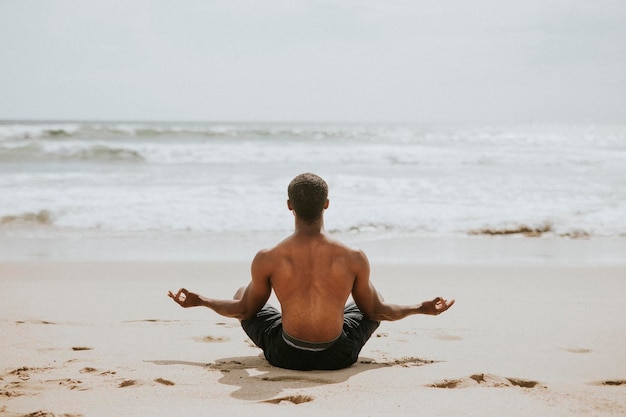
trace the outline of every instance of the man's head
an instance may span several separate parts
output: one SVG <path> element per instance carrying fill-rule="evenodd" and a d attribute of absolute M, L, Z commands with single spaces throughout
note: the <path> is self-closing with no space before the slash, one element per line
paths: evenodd
<path fill-rule="evenodd" d="M 305 173 L 297 176 L 291 181 L 288 187 L 289 207 L 294 210 L 297 217 L 306 222 L 311 223 L 321 217 L 324 209 L 328 207 L 328 187 L 325 181 L 320 177 L 314 174 L 309 173 Z"/>

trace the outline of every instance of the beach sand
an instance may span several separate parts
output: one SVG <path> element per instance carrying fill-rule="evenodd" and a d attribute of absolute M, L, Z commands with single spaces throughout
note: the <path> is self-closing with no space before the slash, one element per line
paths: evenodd
<path fill-rule="evenodd" d="M 626 265 L 438 264 L 372 264 L 372 280 L 388 301 L 408 304 L 440 295 L 458 300 L 454 307 L 439 317 L 415 316 L 397 322 L 383 322 L 361 353 L 359 363 L 345 370 L 302 372 L 272 368 L 247 338 L 236 320 L 223 318 L 207 309 L 182 309 L 166 296 L 167 291 L 183 287 L 211 296 L 228 298 L 249 279 L 248 262 L 0 262 L 0 416 L 176 416 L 235 415 L 466 416 L 626 416 Z"/>

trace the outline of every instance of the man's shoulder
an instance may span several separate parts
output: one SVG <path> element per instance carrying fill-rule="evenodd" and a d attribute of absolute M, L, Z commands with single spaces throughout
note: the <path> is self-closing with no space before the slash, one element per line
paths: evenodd
<path fill-rule="evenodd" d="M 260 249 L 256 254 L 254 258 L 254 261 L 262 261 L 267 260 L 274 256 L 275 250 L 275 248 L 263 248 L 265 249 Z"/>
<path fill-rule="evenodd" d="M 274 247 L 265 248 L 258 250 L 254 258 L 254 262 L 271 262 L 276 259 L 281 257 L 285 250 L 289 246 L 286 239 L 273 246 Z"/>
<path fill-rule="evenodd" d="M 368 261 L 367 257 L 364 251 L 360 249 L 353 248 L 340 241 L 336 240 L 329 240 L 329 244 L 332 245 L 333 251 L 335 255 L 347 258 L 353 262 L 360 263 L 367 263 Z"/>
<path fill-rule="evenodd" d="M 350 248 L 350 252 L 351 256 L 356 262 L 361 263 L 369 263 L 367 256 L 363 250 Z"/>
<path fill-rule="evenodd" d="M 355 255 L 364 255 L 364 252 L 358 248 L 354 248 L 339 240 L 332 238 L 327 238 L 327 242 L 331 245 L 332 245 L 339 250 L 343 251 L 343 252 Z"/>

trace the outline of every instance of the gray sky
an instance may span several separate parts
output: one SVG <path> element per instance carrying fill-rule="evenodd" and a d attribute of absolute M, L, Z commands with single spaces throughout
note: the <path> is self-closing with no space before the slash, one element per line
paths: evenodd
<path fill-rule="evenodd" d="M 0 119 L 195 120 L 222 121 L 282 121 L 461 122 L 495 123 L 542 122 L 626 123 L 626 0 L 528 0 L 524 1 L 486 0 L 332 0 L 282 0 L 88 1 L 0 0 Z"/>

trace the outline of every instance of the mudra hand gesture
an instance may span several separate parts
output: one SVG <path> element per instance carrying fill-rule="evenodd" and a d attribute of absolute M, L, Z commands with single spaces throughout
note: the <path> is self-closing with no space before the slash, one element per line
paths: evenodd
<path fill-rule="evenodd" d="M 455 303 L 454 299 L 449 301 L 449 302 L 441 297 L 438 297 L 431 301 L 423 302 L 421 306 L 421 313 L 428 315 L 438 315 L 442 313 L 451 307 Z"/>
<path fill-rule="evenodd" d="M 200 306 L 201 305 L 200 298 L 197 294 L 190 292 L 184 288 L 180 288 L 176 294 L 175 294 L 170 291 L 168 292 L 168 296 L 181 306 L 185 308 Z"/>

